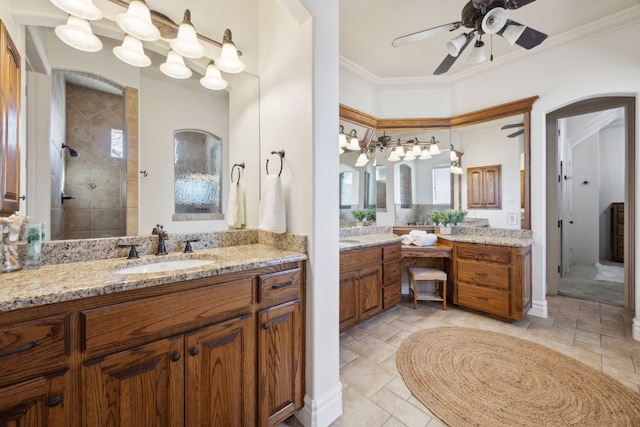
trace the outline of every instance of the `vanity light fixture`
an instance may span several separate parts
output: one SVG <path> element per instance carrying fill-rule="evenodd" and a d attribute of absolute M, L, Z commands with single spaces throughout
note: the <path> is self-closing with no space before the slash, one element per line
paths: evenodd
<path fill-rule="evenodd" d="M 347 147 L 346 148 L 351 151 L 360 150 L 360 143 L 358 139 L 357 134 L 355 129 L 352 129 L 349 134 L 349 143 Z"/>
<path fill-rule="evenodd" d="M 229 73 L 240 73 L 245 69 L 245 65 L 239 58 L 237 49 L 232 40 L 232 34 L 230 29 L 226 29 L 223 36 L 223 43 L 220 57 L 215 60 L 216 66 L 222 71 Z"/>
<path fill-rule="evenodd" d="M 404 158 L 405 156 L 405 152 L 403 147 L 401 144 L 400 139 L 398 139 L 397 142 L 397 146 L 394 151 L 399 158 Z"/>
<path fill-rule="evenodd" d="M 127 34 L 124 36 L 123 45 L 113 48 L 113 53 L 117 58 L 130 65 L 138 67 L 146 67 L 151 65 L 152 61 L 144 52 L 142 42 L 138 39 Z"/>
<path fill-rule="evenodd" d="M 185 66 L 183 58 L 178 54 L 171 50 L 168 53 L 166 62 L 159 66 L 161 72 L 170 77 L 178 79 L 185 79 L 191 77 L 192 72 L 189 68 Z"/>
<path fill-rule="evenodd" d="M 171 40 L 170 45 L 172 50 L 184 57 L 195 59 L 200 58 L 205 55 L 205 50 L 200 44 L 197 39 L 197 34 L 195 28 L 191 22 L 191 14 L 189 9 L 186 9 L 184 15 L 183 21 L 180 25 L 178 31 L 178 35 L 176 39 Z"/>
<path fill-rule="evenodd" d="M 126 33 L 143 41 L 157 41 L 160 37 L 160 31 L 152 24 L 150 11 L 144 0 L 132 0 L 129 5 L 127 12 L 116 16 L 116 22 L 121 29 Z"/>
<path fill-rule="evenodd" d="M 415 138 L 415 143 L 412 148 L 413 155 L 416 156 L 416 157 L 421 155 L 422 154 L 422 150 L 419 144 L 419 142 L 417 138 Z"/>
<path fill-rule="evenodd" d="M 430 141 L 429 142 L 429 153 L 432 157 L 433 156 L 440 154 L 441 152 L 438 146 L 439 141 L 436 141 L 434 136 L 432 136 Z"/>
<path fill-rule="evenodd" d="M 71 15 L 87 20 L 99 20 L 103 18 L 103 14 L 101 10 L 93 4 L 92 0 L 50 0 L 50 2 L 58 8 Z"/>
<path fill-rule="evenodd" d="M 401 160 L 394 149 L 393 151 L 392 149 L 387 159 L 388 161 L 393 162 Z"/>
<path fill-rule="evenodd" d="M 419 157 L 420 160 L 427 160 L 432 158 L 432 157 L 429 152 L 429 148 L 425 146 L 426 147 L 423 147 L 421 151 L 421 155 Z"/>
<path fill-rule="evenodd" d="M 346 133 L 344 132 L 344 128 L 341 124 L 339 127 L 339 147 L 342 149 L 346 148 L 349 144 L 349 142 Z M 341 151 L 344 152 L 344 150 Z"/>
<path fill-rule="evenodd" d="M 215 65 L 213 61 L 210 61 L 207 67 L 206 71 L 206 75 L 200 79 L 201 85 L 208 89 L 215 90 L 221 90 L 226 88 L 228 84 L 222 77 L 219 69 Z"/>
<path fill-rule="evenodd" d="M 415 160 L 416 158 L 416 157 L 412 148 L 411 150 L 407 150 L 406 154 L 405 152 L 404 160 L 407 161 Z"/>
<path fill-rule="evenodd" d="M 367 157 L 366 153 L 363 150 L 359 156 L 356 162 L 355 167 L 362 167 L 367 165 L 369 160 Z"/>
<path fill-rule="evenodd" d="M 461 158 L 463 154 L 462 152 L 455 150 L 453 144 L 450 144 L 450 172 L 453 174 L 463 174 L 463 171 L 461 167 Z"/>
<path fill-rule="evenodd" d="M 85 19 L 73 15 L 69 15 L 66 25 L 60 25 L 55 28 L 55 35 L 66 44 L 76 49 L 87 52 L 97 52 L 101 50 L 103 46 L 99 38 L 94 35 L 91 29 L 89 22 Z"/>

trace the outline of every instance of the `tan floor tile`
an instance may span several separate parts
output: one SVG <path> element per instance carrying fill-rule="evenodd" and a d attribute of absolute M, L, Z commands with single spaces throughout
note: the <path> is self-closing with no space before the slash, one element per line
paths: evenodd
<path fill-rule="evenodd" d="M 579 319 L 576 328 L 605 335 L 612 337 L 626 338 L 626 332 L 618 327 L 611 326 L 585 321 L 583 319 Z"/>
<path fill-rule="evenodd" d="M 277 425 L 277 427 L 304 427 L 304 426 L 299 420 L 294 417 L 296 416 L 292 416 L 283 422 Z"/>
<path fill-rule="evenodd" d="M 602 368 L 602 356 L 598 354 L 585 350 L 579 349 L 571 346 L 560 344 L 550 341 L 547 345 L 547 347 L 551 348 L 577 360 L 596 369 L 601 370 Z"/>
<path fill-rule="evenodd" d="M 608 349 L 614 350 L 614 351 L 635 356 L 640 356 L 640 342 L 631 340 L 624 338 L 602 335 L 602 347 Z"/>
<path fill-rule="evenodd" d="M 350 349 L 346 346 L 341 345 L 340 348 L 339 356 L 340 362 L 340 368 L 341 368 L 352 361 L 359 357 L 358 353 Z"/>
<path fill-rule="evenodd" d="M 385 341 L 400 331 L 401 329 L 388 323 L 383 321 L 384 322 L 373 322 L 367 323 L 364 327 L 364 331 L 368 334 L 378 338 Z"/>
<path fill-rule="evenodd" d="M 389 414 L 365 396 L 353 388 L 349 387 L 344 390 L 342 395 L 343 413 L 338 419 L 331 424 L 331 427 L 377 427 L 382 426 L 390 416 Z"/>
<path fill-rule="evenodd" d="M 408 427 L 421 427 L 426 426 L 431 419 L 431 417 L 419 409 L 386 388 L 384 388 L 371 397 L 371 400 L 391 414 L 392 414 Z"/>
<path fill-rule="evenodd" d="M 353 388 L 368 397 L 374 394 L 394 378 L 394 375 L 384 368 L 379 366 L 370 360 L 365 358 L 360 357 L 340 369 L 340 380 L 346 388 Z"/>
<path fill-rule="evenodd" d="M 384 386 L 405 400 L 409 399 L 412 395 L 411 391 L 409 390 L 404 381 L 401 377 L 396 377 Z"/>
<path fill-rule="evenodd" d="M 371 360 L 375 363 L 380 363 L 396 352 L 397 348 L 376 337 L 368 335 L 350 344 L 348 348 L 358 353 L 359 355 Z"/>
<path fill-rule="evenodd" d="M 617 369 L 613 367 L 605 366 L 603 368 L 603 372 L 612 376 L 617 379 L 626 383 L 631 383 L 640 386 L 640 375 L 630 372 L 622 370 Z"/>
<path fill-rule="evenodd" d="M 384 341 L 387 343 L 396 347 L 398 347 L 406 337 L 401 336 L 397 335 L 395 335 Z"/>
<path fill-rule="evenodd" d="M 347 332 L 340 334 L 340 345 L 343 346 L 347 346 L 352 343 L 356 341 L 357 339 L 355 338 Z"/>
<path fill-rule="evenodd" d="M 381 427 L 406 427 L 406 425 L 401 422 L 394 417 L 390 417 Z"/>
<path fill-rule="evenodd" d="M 561 314 L 554 317 L 553 324 L 553 328 L 568 329 L 575 329 L 577 324 L 577 318 L 572 317 Z"/>
<path fill-rule="evenodd" d="M 406 322 L 403 318 L 399 318 L 392 322 L 391 325 L 398 328 L 402 331 L 412 333 L 421 330 L 421 329 L 418 325 L 414 324 L 422 321 L 422 319 L 417 321 L 413 323 Z"/>
<path fill-rule="evenodd" d="M 400 374 L 397 367 L 396 358 L 396 353 L 394 352 L 393 354 L 386 359 L 381 363 L 378 365 L 383 368 L 384 368 L 395 376 L 400 377 Z"/>
<path fill-rule="evenodd" d="M 608 368 L 614 368 L 621 371 L 628 371 L 635 374 L 636 373 L 634 364 L 631 356 L 618 356 L 602 355 L 602 363 L 603 369 Z"/>

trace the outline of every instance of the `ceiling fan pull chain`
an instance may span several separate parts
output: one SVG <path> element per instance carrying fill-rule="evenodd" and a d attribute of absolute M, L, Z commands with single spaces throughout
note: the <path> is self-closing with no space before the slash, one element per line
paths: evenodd
<path fill-rule="evenodd" d="M 490 35 L 491 40 L 491 44 L 490 51 L 491 49 L 490 58 L 490 62 L 494 61 L 493 60 L 493 34 Z"/>

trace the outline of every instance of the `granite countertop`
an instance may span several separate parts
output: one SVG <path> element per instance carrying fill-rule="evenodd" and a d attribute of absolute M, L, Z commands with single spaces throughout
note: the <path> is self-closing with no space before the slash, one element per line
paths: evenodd
<path fill-rule="evenodd" d="M 364 247 L 401 241 L 401 237 L 391 233 L 379 233 L 375 234 L 357 235 L 345 237 L 340 237 L 339 241 L 340 251 Z"/>
<path fill-rule="evenodd" d="M 533 241 L 532 238 L 507 236 L 462 234 L 437 234 L 439 240 L 446 240 L 456 242 L 486 244 L 500 246 L 521 247 L 525 247 L 531 245 Z"/>
<path fill-rule="evenodd" d="M 1 274 L 0 295 L 0 312 L 1 312 L 129 290 L 206 277 L 295 261 L 308 259 L 305 254 L 279 249 L 263 244 L 250 244 L 201 250 L 186 254 L 175 252 L 161 257 L 150 255 L 130 260 L 122 258 L 42 266 L 32 270 L 22 270 Z M 158 273 L 129 274 L 125 275 L 114 273 L 117 270 L 143 264 L 181 259 L 202 259 L 215 261 L 212 265 Z"/>

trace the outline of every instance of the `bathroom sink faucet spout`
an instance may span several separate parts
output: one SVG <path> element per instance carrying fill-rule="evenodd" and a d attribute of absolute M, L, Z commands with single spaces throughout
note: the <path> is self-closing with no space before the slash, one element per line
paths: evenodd
<path fill-rule="evenodd" d="M 164 225 L 157 224 L 153 229 L 152 234 L 157 235 L 159 240 L 156 255 L 167 255 L 166 247 L 165 242 L 168 238 L 168 233 L 163 229 Z"/>

